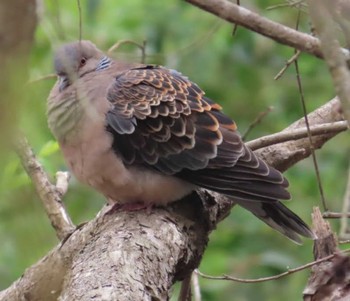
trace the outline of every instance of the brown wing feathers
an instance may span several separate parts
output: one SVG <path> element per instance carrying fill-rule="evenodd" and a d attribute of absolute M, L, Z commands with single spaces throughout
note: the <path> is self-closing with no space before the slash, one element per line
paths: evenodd
<path fill-rule="evenodd" d="M 239 205 L 249 210 L 266 223 L 295 241 L 300 243 L 299 234 L 312 237 L 312 233 L 301 219 L 278 201 L 291 198 L 287 190 L 288 182 L 282 174 L 255 156 L 253 152 L 245 146 L 236 130 L 236 124 L 221 112 L 220 106 L 204 96 L 204 92 L 199 87 L 177 72 L 160 67 L 146 66 L 142 68 L 132 69 L 117 77 L 108 94 L 108 99 L 114 107 L 107 115 L 108 129 L 115 137 L 113 148 L 123 159 L 126 164 L 139 164 L 163 173 L 176 176 L 199 186 L 233 197 Z"/>
<path fill-rule="evenodd" d="M 283 188 L 288 184 L 281 174 L 268 166 L 254 155 L 242 142 L 236 131 L 236 125 L 231 119 L 220 112 L 221 107 L 204 96 L 204 92 L 195 84 L 191 82 L 176 71 L 150 66 L 132 69 L 118 76 L 114 84 L 109 91 L 108 98 L 115 108 L 106 115 L 110 130 L 117 135 L 115 148 L 122 156 L 127 164 L 137 163 L 150 165 L 155 169 L 168 174 L 174 174 L 198 185 L 229 194 L 239 191 L 254 195 L 262 194 L 263 199 L 276 193 L 275 198 L 289 198 L 288 194 Z"/>

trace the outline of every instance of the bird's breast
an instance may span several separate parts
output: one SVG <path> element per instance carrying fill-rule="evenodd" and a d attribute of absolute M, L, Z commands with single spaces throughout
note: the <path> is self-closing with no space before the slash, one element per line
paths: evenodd
<path fill-rule="evenodd" d="M 94 188 L 107 197 L 109 201 L 120 203 L 126 203 L 141 202 L 147 204 L 151 204 L 164 205 L 180 199 L 195 189 L 195 186 L 175 177 L 164 175 L 147 168 L 138 166 L 125 166 L 121 159 L 115 153 L 111 148 L 112 142 L 112 137 L 106 132 L 102 132 L 93 139 L 93 141 L 87 141 L 75 146 L 61 145 L 67 164 L 79 181 L 84 183 Z"/>

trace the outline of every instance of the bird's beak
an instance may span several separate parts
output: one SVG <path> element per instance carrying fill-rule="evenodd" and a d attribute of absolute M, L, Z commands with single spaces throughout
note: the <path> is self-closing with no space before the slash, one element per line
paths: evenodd
<path fill-rule="evenodd" d="M 62 92 L 68 85 L 69 87 L 70 82 L 69 81 L 68 76 L 64 75 L 60 76 L 59 77 L 59 91 Z"/>

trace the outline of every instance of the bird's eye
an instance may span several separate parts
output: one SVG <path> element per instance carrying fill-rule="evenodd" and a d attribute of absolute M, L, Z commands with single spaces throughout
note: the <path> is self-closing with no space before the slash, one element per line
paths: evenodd
<path fill-rule="evenodd" d="M 84 66 L 86 63 L 87 59 L 84 57 L 82 57 L 80 61 L 80 67 Z"/>

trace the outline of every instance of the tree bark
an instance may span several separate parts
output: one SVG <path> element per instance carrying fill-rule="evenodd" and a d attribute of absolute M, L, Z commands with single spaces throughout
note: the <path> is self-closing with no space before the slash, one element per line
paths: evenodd
<path fill-rule="evenodd" d="M 343 301 L 350 300 L 350 292 L 349 288 L 350 274 L 350 256 L 341 253 L 337 246 L 338 244 L 336 236 L 332 231 L 329 223 L 322 218 L 322 215 L 318 208 L 314 208 L 312 216 L 313 218 L 313 225 L 317 238 L 314 243 L 314 259 L 316 260 L 324 258 L 330 255 L 335 254 L 333 258 L 312 267 L 310 276 L 306 287 L 303 292 L 303 301 Z"/>
<path fill-rule="evenodd" d="M 176 281 L 181 280 L 189 273 L 198 266 L 206 245 L 210 228 L 208 221 L 202 217 L 203 207 L 198 196 L 195 194 L 170 209 L 157 209 L 150 212 L 120 212 L 101 215 L 94 230 L 94 234 L 77 255 L 73 257 L 71 268 L 68 270 L 59 300 L 91 300 L 93 296 L 99 300 L 168 300 L 172 284 Z"/>
<path fill-rule="evenodd" d="M 268 163 L 274 165 L 279 171 L 284 171 L 304 158 L 310 156 L 312 151 L 309 138 L 304 138 L 297 140 L 287 142 L 266 147 L 256 151 L 257 154 Z M 339 99 L 336 97 L 316 110 L 307 115 L 310 125 L 316 125 L 335 122 L 345 119 L 342 114 L 341 105 Z M 312 137 L 312 147 L 315 149 L 319 149 L 329 140 L 338 133 L 328 133 L 326 134 Z M 283 130 L 287 132 L 294 129 L 305 127 L 305 119 L 301 118 Z M 287 156 L 289 160 L 285 160 Z"/>

